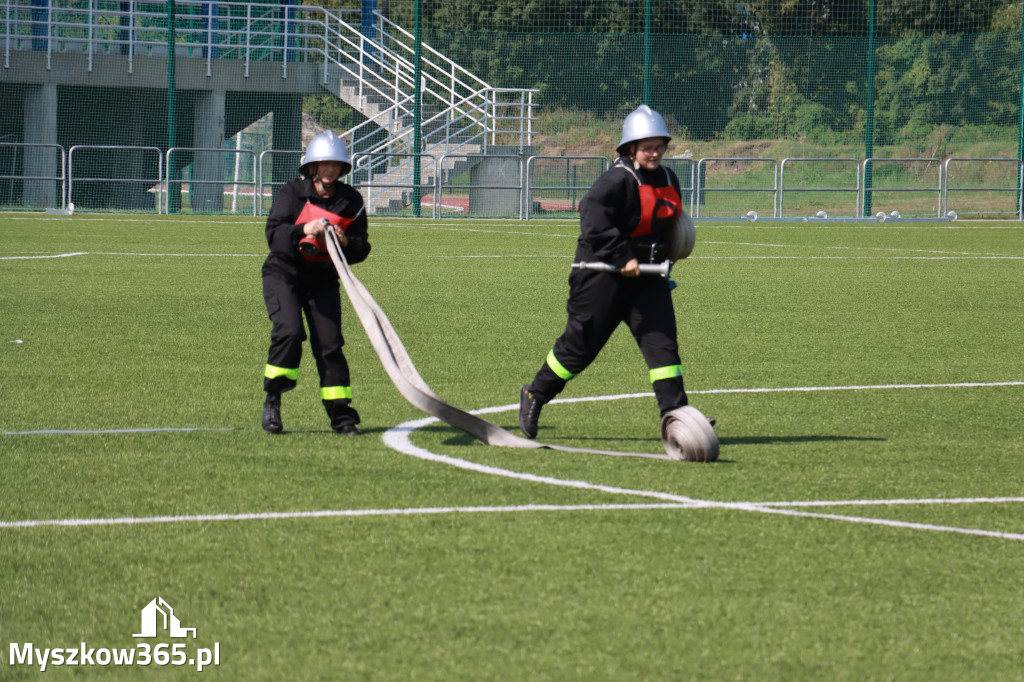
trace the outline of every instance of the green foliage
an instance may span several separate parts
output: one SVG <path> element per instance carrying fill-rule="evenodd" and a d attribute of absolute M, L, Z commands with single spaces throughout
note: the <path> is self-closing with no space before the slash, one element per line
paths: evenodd
<path fill-rule="evenodd" d="M 846 139 L 864 131 L 868 70 L 868 3 L 864 0 L 841 0 L 837 2 L 714 1 L 687 5 L 664 1 L 559 0 L 499 1 L 483 6 L 470 0 L 423 4 L 424 39 L 494 86 L 538 88 L 543 106 L 591 111 L 600 118 L 619 118 L 642 101 L 646 50 L 649 46 L 651 105 L 674 118 L 694 139 L 749 138 L 764 133 L 763 117 L 773 120 L 768 134 L 821 140 L 831 136 Z M 930 2 L 887 0 L 879 2 L 876 20 L 875 111 L 878 144 L 890 144 L 909 136 L 927 136 L 934 125 L 1009 124 L 1017 122 L 1020 97 L 1020 3 L 1009 0 Z M 411 3 L 391 3 L 391 18 L 411 26 Z M 651 10 L 650 45 L 645 43 L 644 11 Z"/>
<path fill-rule="evenodd" d="M 773 119 L 762 116 L 743 115 L 732 118 L 722 132 L 721 137 L 726 139 L 743 140 L 770 139 L 776 137 L 777 124 Z"/>
<path fill-rule="evenodd" d="M 333 95 L 308 95 L 303 100 L 303 110 L 310 115 L 319 126 L 337 131 L 349 129 L 357 123 L 357 116 L 352 108 Z"/>

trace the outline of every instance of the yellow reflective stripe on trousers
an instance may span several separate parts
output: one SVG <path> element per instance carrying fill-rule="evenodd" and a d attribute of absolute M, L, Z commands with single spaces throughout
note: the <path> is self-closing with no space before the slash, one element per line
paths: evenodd
<path fill-rule="evenodd" d="M 351 387 L 343 386 L 334 386 L 330 387 L 321 387 L 322 400 L 351 399 L 353 398 L 353 393 Z"/>
<path fill-rule="evenodd" d="M 284 377 L 293 380 L 297 380 L 298 374 L 298 368 L 291 369 L 273 366 L 268 363 L 265 367 L 265 378 L 272 379 L 280 377 Z"/>
<path fill-rule="evenodd" d="M 656 368 L 650 370 L 650 381 L 653 383 L 658 380 L 669 379 L 683 376 L 683 369 L 682 365 L 673 365 Z"/>
<path fill-rule="evenodd" d="M 555 373 L 558 376 L 564 380 L 571 380 L 575 375 L 564 367 L 557 359 L 554 354 L 552 349 L 549 353 L 546 359 L 546 363 Z"/>

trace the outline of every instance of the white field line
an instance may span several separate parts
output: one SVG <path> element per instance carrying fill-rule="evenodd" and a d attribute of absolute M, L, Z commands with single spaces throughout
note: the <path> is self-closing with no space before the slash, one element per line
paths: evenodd
<path fill-rule="evenodd" d="M 697 218 L 695 222 L 696 227 L 703 230 L 747 228 L 761 230 L 794 230 L 811 229 L 844 230 L 852 229 L 865 230 L 877 229 L 886 231 L 899 230 L 1018 230 L 1024 228 L 1024 223 L 1017 221 L 992 221 L 994 224 L 986 224 L 985 220 L 968 221 L 962 224 L 920 223 L 907 223 L 899 224 L 887 221 L 884 225 L 872 221 L 827 224 L 806 222 L 799 218 L 793 218 L 791 223 L 760 222 L 753 224 L 748 221 L 739 221 L 735 223 L 719 222 L 709 223 Z"/>
<path fill-rule="evenodd" d="M 261 225 L 265 223 L 265 218 L 249 216 L 239 216 L 237 220 L 218 220 L 209 215 L 194 219 L 168 218 L 162 215 L 148 218 L 135 218 L 106 215 L 91 217 L 81 214 L 70 216 L 50 216 L 33 213 L 22 215 L 5 215 L 3 220 L 22 221 L 58 221 L 63 223 L 76 222 L 107 222 L 146 223 L 152 225 L 174 224 L 197 225 L 215 224 L 240 226 Z"/>
<path fill-rule="evenodd" d="M 874 229 L 886 231 L 898 230 L 1015 230 L 1024 229 L 1024 223 L 1010 220 L 994 221 L 990 224 L 983 220 L 966 221 L 958 224 L 947 223 L 913 223 L 898 224 L 894 222 L 888 222 L 884 225 L 873 221 L 827 224 L 806 222 L 801 218 L 793 218 L 791 222 L 760 222 L 753 224 L 745 220 L 739 220 L 735 223 L 721 222 L 707 222 L 697 218 L 694 223 L 698 229 L 705 230 L 740 229 L 773 230 L 821 230 Z M 417 218 L 386 217 L 375 220 L 375 224 L 385 224 L 390 227 L 428 228 L 432 226 L 465 228 L 466 224 L 513 222 L 519 223 L 518 219 L 500 218 L 482 218 L 458 219 L 446 221 Z M 552 219 L 535 219 L 525 222 L 529 224 L 578 227 L 579 222 L 578 218 L 554 218 Z"/>
<path fill-rule="evenodd" d="M 777 387 L 689 390 L 689 395 L 796 392 L 843 391 L 954 388 L 968 388 L 1024 386 L 1024 381 L 1008 381 L 1004 382 L 976 382 L 916 384 L 861 385 L 809 387 Z M 102 429 L 47 429 L 3 432 L 4 436 L 27 435 L 82 435 L 181 432 L 222 431 L 245 430 L 233 427 L 151 427 L 145 428 Z M 654 396 L 651 392 L 572 398 L 560 398 L 553 400 L 550 404 L 611 401 Z M 393 427 L 390 431 L 414 430 L 439 421 L 432 416 Z M 509 404 L 473 410 L 477 415 L 507 412 L 517 409 L 518 405 Z"/>
<path fill-rule="evenodd" d="M 155 433 L 174 432 L 228 431 L 242 430 L 228 427 L 154 427 L 152 428 L 131 428 L 91 430 L 69 429 L 51 429 L 20 431 L 7 431 L 3 434 L 9 436 L 22 435 L 86 435 L 109 434 Z"/>
<path fill-rule="evenodd" d="M 903 256 L 897 255 L 859 256 L 849 255 L 825 256 L 799 255 L 743 256 L 712 256 L 704 255 L 692 256 L 687 260 L 807 260 L 906 260 L 929 261 L 966 260 L 1024 260 L 1024 256 L 1010 255 L 964 255 Z M 156 253 L 134 252 L 72 252 L 68 253 L 10 256 L 0 256 L 0 260 L 28 260 L 62 258 L 92 255 L 109 256 L 202 258 L 207 257 L 242 257 L 249 258 L 266 256 L 261 253 Z M 518 259 L 537 258 L 553 258 L 569 260 L 564 254 L 560 255 L 547 254 L 527 255 L 520 254 L 498 255 L 491 254 L 477 255 L 457 255 L 427 256 L 431 258 L 444 259 L 495 259 L 514 258 Z M 529 234 L 533 236 L 565 236 L 563 235 L 544 235 L 529 233 L 505 233 L 509 234 Z"/>
<path fill-rule="evenodd" d="M 90 252 L 85 255 L 120 256 L 135 256 L 158 257 L 262 257 L 266 257 L 266 253 L 255 253 L 251 254 L 245 253 L 156 253 L 134 252 Z"/>
<path fill-rule="evenodd" d="M 413 432 L 429 424 L 441 421 L 432 417 L 404 423 L 387 431 L 381 436 L 384 443 L 393 449 L 418 458 L 481 473 L 558 486 L 595 490 L 612 494 L 629 495 L 676 501 L 688 503 L 701 508 L 724 508 L 761 513 L 816 518 L 911 529 L 937 531 L 1024 541 L 1024 534 L 916 523 L 873 518 L 806 512 L 783 508 L 790 506 L 803 506 L 808 503 L 733 503 L 702 500 L 655 491 L 641 491 L 579 481 L 540 476 L 498 468 L 431 452 L 412 443 L 410 437 Z M 722 389 L 691 392 L 696 393 L 743 393 L 850 390 L 1008 386 L 1023 386 L 1024 382 L 935 384 L 896 384 L 877 386 L 860 386 L 747 389 Z M 649 393 L 553 400 L 551 404 L 623 399 L 652 395 Z M 517 404 L 483 408 L 473 413 L 480 414 L 517 410 Z M 993 498 L 1003 502 L 1024 502 L 1024 498 L 1005 498 Z M 933 498 L 926 504 L 946 504 Z M 878 501 L 859 501 L 875 504 L 885 504 Z"/>
<path fill-rule="evenodd" d="M 73 252 L 69 253 L 54 254 L 40 255 L 14 256 L 0 256 L 0 260 L 19 260 L 40 259 L 63 258 L 75 256 L 85 255 L 89 252 Z"/>
<path fill-rule="evenodd" d="M 536 237 L 577 238 L 578 234 L 560 233 L 548 233 L 493 229 L 471 228 L 463 226 L 453 226 L 440 223 L 432 223 L 428 225 L 413 225 L 403 224 L 402 227 L 425 230 L 447 231 L 477 233 L 482 233 L 506 235 L 522 235 Z"/>
<path fill-rule="evenodd" d="M 810 249 L 872 251 L 894 253 L 914 253 L 938 255 L 971 256 L 985 256 L 1015 258 L 1022 258 L 1023 256 L 990 253 L 984 254 L 978 254 L 968 251 L 953 251 L 880 247 L 858 246 L 827 246 L 799 244 L 754 243 L 747 242 L 704 241 L 700 243 L 709 244 L 735 246 L 751 246 L 756 247 Z"/>
<path fill-rule="evenodd" d="M 801 255 L 795 256 L 774 255 L 770 256 L 692 256 L 687 259 L 691 261 L 702 260 L 854 260 L 911 260 L 934 261 L 957 260 L 1024 260 L 1024 256 L 1006 255 L 960 255 L 938 256 L 901 256 L 897 255 L 857 256 L 850 255 L 832 256 L 819 256 Z M 425 258 L 448 259 L 498 259 L 513 258 L 517 259 L 536 258 L 557 258 L 569 260 L 564 254 L 533 254 L 477 255 L 469 254 L 465 255 L 447 255 L 429 256 Z"/>
<path fill-rule="evenodd" d="M 160 523 L 191 523 L 233 521 L 275 520 L 343 517 L 402 516 L 430 515 L 456 513 L 515 513 L 545 511 L 587 511 L 663 509 L 687 509 L 698 505 L 676 503 L 672 504 L 636 504 L 550 505 L 534 504 L 514 506 L 441 507 L 411 508 L 326 510 L 285 512 L 261 512 L 251 513 L 133 517 L 89 518 L 15 521 L 0 521 L 0 528 L 22 528 L 48 526 L 89 526 L 130 525 Z"/>
<path fill-rule="evenodd" d="M 852 522 L 921 530 L 940 531 L 1024 541 L 1024 534 L 993 531 L 830 514 L 796 512 L 786 508 L 807 505 L 827 505 L 846 506 L 856 504 L 887 505 L 892 504 L 971 504 L 1024 502 L 1024 498 L 1006 498 L 983 498 L 947 500 L 938 499 L 916 500 L 877 500 L 822 502 L 750 502 L 722 503 L 707 501 L 696 501 L 689 503 L 605 504 L 554 505 L 534 504 L 508 506 L 431 507 L 377 509 L 357 509 L 191 515 L 174 515 L 143 517 L 77 518 L 10 521 L 0 521 L 0 529 L 33 528 L 52 526 L 67 527 L 246 521 L 394 516 L 410 516 L 452 514 L 645 510 L 728 509 Z"/>
<path fill-rule="evenodd" d="M 983 255 L 973 256 L 966 255 L 962 256 L 953 255 L 947 256 L 901 256 L 897 255 L 875 256 L 854 256 L 850 255 L 838 256 L 812 256 L 808 255 L 792 256 L 775 255 L 770 256 L 692 256 L 687 260 L 840 260 L 844 261 L 857 260 L 907 260 L 930 261 L 969 260 L 1024 260 L 1024 256 L 987 256 Z"/>
<path fill-rule="evenodd" d="M 1008 381 L 1006 382 L 973 382 L 951 383 L 919 384 L 856 385 L 842 386 L 755 388 L 745 389 L 741 388 L 731 389 L 712 389 L 688 392 L 698 394 L 752 393 L 795 392 L 840 391 L 915 389 L 998 387 L 1015 386 L 1024 386 L 1024 381 Z"/>
<path fill-rule="evenodd" d="M 112 256 L 153 257 L 262 257 L 266 254 L 261 254 L 203 253 L 143 253 L 121 252 L 72 252 L 70 253 L 41 255 L 19 256 L 0 256 L 0 260 L 22 260 L 41 259 L 60 258 L 91 255 Z"/>
<path fill-rule="evenodd" d="M 1024 534 L 813 512 L 798 511 L 797 508 L 837 506 L 933 505 L 1024 502 L 1024 497 L 968 498 L 941 498 L 881 500 L 718 502 L 651 490 L 638 490 L 519 472 L 477 463 L 432 452 L 411 443 L 410 434 L 439 420 L 432 416 L 395 426 L 382 434 L 382 441 L 389 447 L 407 455 L 471 471 L 549 485 L 589 490 L 616 495 L 636 496 L 661 500 L 660 504 L 530 505 L 491 507 L 455 507 L 333 510 L 138 517 L 49 519 L 12 521 L 0 521 L 0 528 L 25 528 L 47 526 L 84 526 L 129 525 L 155 523 L 187 523 L 310 518 L 385 516 L 457 513 L 497 513 L 543 511 L 589 511 L 645 509 L 729 509 L 750 512 L 832 520 L 916 530 L 925 530 L 1024 541 Z M 1020 386 L 1022 381 L 988 383 L 970 382 L 947 384 L 895 384 L 876 386 L 803 387 L 786 388 L 715 389 L 691 393 L 745 393 L 838 390 Z M 140 429 L 84 430 L 42 430 L 5 433 L 11 435 L 162 432 L 167 431 L 225 431 L 234 429 L 166 428 L 144 428 Z M 650 397 L 650 392 L 579 398 L 555 399 L 552 404 L 618 400 L 630 398 Z M 516 404 L 477 409 L 475 415 L 515 410 Z"/>

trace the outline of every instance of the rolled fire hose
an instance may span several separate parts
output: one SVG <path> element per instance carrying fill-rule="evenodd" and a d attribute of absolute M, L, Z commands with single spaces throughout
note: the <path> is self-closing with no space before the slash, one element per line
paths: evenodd
<path fill-rule="evenodd" d="M 343 254 L 340 242 L 334 230 L 329 228 L 326 232 L 327 248 L 346 292 L 387 374 L 401 394 L 416 408 L 490 445 L 527 449 L 549 449 L 561 451 L 684 461 L 713 461 L 718 455 L 718 440 L 706 418 L 691 405 L 667 413 L 662 420 L 662 439 L 667 455 L 599 450 L 545 444 L 518 436 L 488 421 L 450 405 L 434 392 L 420 376 L 400 339 L 382 310 L 365 287 L 354 275 Z M 702 421 L 703 426 L 693 426 Z"/>

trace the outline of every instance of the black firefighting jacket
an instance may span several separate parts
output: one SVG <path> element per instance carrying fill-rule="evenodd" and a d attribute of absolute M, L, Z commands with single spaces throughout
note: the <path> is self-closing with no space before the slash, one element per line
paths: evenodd
<path fill-rule="evenodd" d="M 320 263 L 309 262 L 299 254 L 298 245 L 304 235 L 303 225 L 295 222 L 308 201 L 320 208 L 346 218 L 358 216 L 348 227 L 345 233 L 348 242 L 343 251 L 348 263 L 353 264 L 364 261 L 370 253 L 371 246 L 368 240 L 368 225 L 362 197 L 357 190 L 339 180 L 334 183 L 335 192 L 327 199 L 318 196 L 311 178 L 302 176 L 281 186 L 267 219 L 265 231 L 270 252 L 263 266 L 264 273 L 269 270 L 315 284 L 325 284 L 337 282 L 338 274 L 331 260 Z"/>
<path fill-rule="evenodd" d="M 669 182 L 680 192 L 679 180 L 671 169 L 661 166 L 651 173 L 643 169 L 634 169 L 629 157 L 619 157 L 609 169 L 600 176 L 580 203 L 580 233 L 575 257 L 577 262 L 606 262 L 622 269 L 631 258 L 637 258 L 641 263 L 665 261 L 671 226 L 654 222 L 652 234 L 636 238 L 630 237 L 641 219 L 641 210 L 638 186 L 634 173 L 646 184 L 656 187 L 665 187 Z M 651 247 L 657 245 L 655 255 L 651 258 Z"/>

